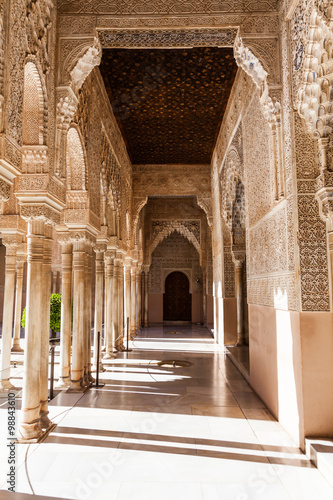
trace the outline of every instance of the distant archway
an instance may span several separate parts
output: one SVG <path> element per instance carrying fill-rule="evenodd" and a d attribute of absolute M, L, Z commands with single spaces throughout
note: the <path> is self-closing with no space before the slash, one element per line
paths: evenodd
<path fill-rule="evenodd" d="M 183 273 L 179 271 L 171 272 L 166 278 L 165 283 L 165 292 L 163 296 L 163 321 L 191 321 L 192 313 L 192 298 L 189 290 L 190 288 L 189 278 Z"/>

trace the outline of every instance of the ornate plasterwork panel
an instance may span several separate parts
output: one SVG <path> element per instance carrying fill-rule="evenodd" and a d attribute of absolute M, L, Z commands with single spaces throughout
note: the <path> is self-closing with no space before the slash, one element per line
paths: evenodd
<path fill-rule="evenodd" d="M 218 14 L 228 12 L 276 11 L 278 2 L 274 0 L 249 1 L 233 0 L 226 2 L 207 2 L 204 0 L 166 0 L 162 1 L 142 0 L 138 1 L 134 0 L 128 0 L 121 2 L 104 0 L 97 3 L 92 0 L 59 0 L 58 5 L 59 12 L 63 14 L 67 13 L 82 14 L 97 14 L 122 15 L 138 15 L 142 16 L 149 15 L 166 15 L 211 14 Z"/>
<path fill-rule="evenodd" d="M 205 47 L 233 47 L 234 42 L 237 34 L 237 28 L 230 28 L 228 29 L 210 29 L 174 30 L 170 31 L 166 30 L 115 30 L 99 30 L 98 33 L 103 48 L 163 48 L 178 47 L 182 48 Z"/>
<path fill-rule="evenodd" d="M 190 292 L 193 293 L 198 287 L 195 279 L 199 278 L 202 287 L 202 271 L 199 260 L 199 255 L 197 251 L 187 238 L 176 232 L 175 231 L 158 244 L 152 255 L 152 261 L 149 273 L 149 293 L 163 293 L 165 279 L 168 274 L 176 270 L 183 272 L 188 276 L 190 283 Z"/>
<path fill-rule="evenodd" d="M 269 129 L 266 121 L 262 113 L 259 101 L 259 96 L 255 94 L 247 110 L 243 122 L 244 158 L 244 165 L 246 180 L 246 194 L 247 210 L 249 221 L 249 226 L 251 226 L 272 209 L 272 198 L 271 200 L 272 184 L 270 166 Z"/>
<path fill-rule="evenodd" d="M 133 165 L 133 197 L 144 196 L 180 195 L 185 196 L 192 195 L 200 195 L 203 197 L 210 198 L 210 165 Z"/>
<path fill-rule="evenodd" d="M 200 255 L 201 248 L 200 250 L 200 220 L 184 220 L 160 221 L 152 220 L 151 240 L 151 244 L 150 251 L 153 252 L 157 246 L 162 240 L 166 238 L 175 231 L 188 239 L 194 246 Z"/>
<path fill-rule="evenodd" d="M 267 216 L 248 231 L 249 245 L 248 267 L 249 277 L 274 273 L 282 273 L 288 271 L 288 258 L 286 230 L 287 222 L 286 206 L 283 204 L 280 209 Z"/>

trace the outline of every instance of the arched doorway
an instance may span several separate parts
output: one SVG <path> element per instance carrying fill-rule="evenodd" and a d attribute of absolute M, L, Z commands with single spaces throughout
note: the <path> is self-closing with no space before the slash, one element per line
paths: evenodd
<path fill-rule="evenodd" d="M 165 292 L 163 296 L 163 321 L 191 321 L 192 311 L 192 304 L 191 295 L 189 291 L 189 280 L 185 274 L 176 270 L 168 275 L 165 282 Z"/>

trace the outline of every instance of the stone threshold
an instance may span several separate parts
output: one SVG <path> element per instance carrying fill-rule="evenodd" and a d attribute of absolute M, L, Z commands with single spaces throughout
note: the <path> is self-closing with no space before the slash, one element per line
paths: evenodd
<path fill-rule="evenodd" d="M 311 461 L 318 469 L 328 482 L 333 486 L 333 438 L 306 438 L 305 443 L 305 447 L 306 455 Z"/>

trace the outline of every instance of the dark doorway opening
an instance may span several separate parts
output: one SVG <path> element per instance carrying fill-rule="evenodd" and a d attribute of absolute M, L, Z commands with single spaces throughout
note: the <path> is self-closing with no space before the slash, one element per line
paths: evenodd
<path fill-rule="evenodd" d="M 187 277 L 184 273 L 176 271 L 169 274 L 166 279 L 165 284 L 165 292 L 163 298 L 163 321 L 191 321 L 191 311 L 192 307 L 191 295 L 189 291 L 189 281 Z"/>

